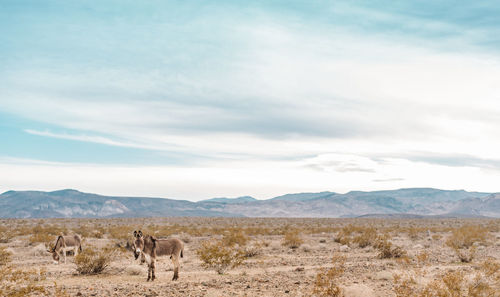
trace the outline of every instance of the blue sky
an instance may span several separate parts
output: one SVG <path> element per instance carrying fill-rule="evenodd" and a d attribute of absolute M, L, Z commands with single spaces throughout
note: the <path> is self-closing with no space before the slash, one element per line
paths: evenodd
<path fill-rule="evenodd" d="M 185 198 L 195 200 L 207 197 L 249 195 L 265 198 L 290 192 L 368 190 L 407 187 L 433 187 L 497 192 L 500 164 L 500 103 L 500 5 L 493 2 L 418 1 L 255 1 L 248 3 L 237 1 L 0 1 L 0 138 L 0 191 L 31 189 L 50 190 L 70 188 L 106 194 Z"/>

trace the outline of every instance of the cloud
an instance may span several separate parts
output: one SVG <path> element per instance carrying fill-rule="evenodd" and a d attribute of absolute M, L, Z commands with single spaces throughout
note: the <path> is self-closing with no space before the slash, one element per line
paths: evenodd
<path fill-rule="evenodd" d="M 333 172 L 346 173 L 350 172 L 357 173 L 375 173 L 377 165 L 372 159 L 351 154 L 345 153 L 326 153 L 310 158 L 306 158 L 301 161 L 305 163 L 304 167 L 318 171 L 329 172 Z"/>
<path fill-rule="evenodd" d="M 452 167 L 475 167 L 490 170 L 500 170 L 500 159 L 487 159 L 465 154 L 450 154 L 442 153 L 420 152 L 416 152 L 414 153 L 410 153 L 400 156 L 406 159 L 416 162 L 423 162 L 431 164 L 435 164 Z"/>
<path fill-rule="evenodd" d="M 140 138 L 145 132 L 169 135 L 208 133 L 239 133 L 267 138 L 319 137 L 330 138 L 398 137 L 402 138 L 423 137 L 448 133 L 448 125 L 455 124 L 482 123 L 484 115 L 497 116 L 500 111 L 493 105 L 498 88 L 492 82 L 500 73 L 498 65 L 488 65 L 482 60 L 465 56 L 457 56 L 404 46 L 388 40 L 371 40 L 371 52 L 361 50 L 366 36 L 349 37 L 345 34 L 337 34 L 327 41 L 321 36 L 292 32 L 280 26 L 270 27 L 262 25 L 253 29 L 242 28 L 256 43 L 240 67 L 230 72 L 215 72 L 213 79 L 191 73 L 189 79 L 169 76 L 167 70 L 151 74 L 133 73 L 126 69 L 119 71 L 93 70 L 70 78 L 63 72 L 38 72 L 14 73 L 8 77 L 3 89 L 7 99 L 1 103 L 4 110 L 69 128 L 94 131 L 132 140 Z M 471 107 L 470 96 L 480 97 Z M 286 35 L 284 44 L 274 42 Z M 465 112 L 470 106 L 475 112 Z M 6 84 L 19 87 L 5 88 Z"/>
<path fill-rule="evenodd" d="M 402 178 L 387 178 L 383 179 L 377 179 L 371 180 L 374 182 L 392 182 L 403 181 L 406 179 Z"/>
<path fill-rule="evenodd" d="M 308 182 L 308 189 L 326 190 L 334 178 L 337 182 L 334 187 L 359 189 L 356 178 L 368 187 L 435 184 L 429 177 L 437 172 L 448 175 L 454 168 L 461 176 L 442 182 L 451 186 L 462 182 L 477 170 L 498 168 L 500 106 L 498 102 L 500 69 L 498 42 L 490 37 L 498 35 L 498 8 L 494 5 L 466 4 L 458 6 L 451 2 L 430 3 L 422 5 L 402 1 L 390 5 L 352 2 L 312 3 L 299 1 L 290 6 L 258 1 L 242 7 L 232 3 L 192 6 L 185 3 L 144 5 L 135 3 L 118 10 L 113 4 L 89 3 L 92 14 L 82 12 L 68 3 L 67 13 L 60 13 L 60 7 L 49 7 L 45 10 L 9 8 L 0 13 L 0 23 L 14 32 L 0 35 L 2 63 L 5 67 L 0 70 L 0 110 L 39 123 L 18 128 L 30 135 L 106 145 L 113 148 L 126 147 L 158 152 L 187 154 L 180 162 L 185 166 L 198 166 L 197 179 L 205 169 L 238 166 L 243 171 L 224 171 L 224 177 L 237 173 L 252 179 L 265 169 L 284 177 L 290 169 L 293 182 L 298 183 L 312 174 L 319 182 Z M 21 16 L 33 22 L 18 22 Z M 157 5 L 166 5 L 170 9 L 158 9 Z M 272 186 L 260 181 L 256 186 Z"/>
<path fill-rule="evenodd" d="M 101 144 L 113 146 L 138 148 L 153 150 L 160 150 L 157 148 L 150 146 L 134 143 L 117 141 L 106 137 L 100 136 L 92 136 L 80 134 L 78 135 L 63 133 L 55 133 L 48 131 L 39 131 L 31 129 L 25 129 L 24 131 L 29 134 L 40 136 L 55 138 L 86 142 L 89 142 Z"/>

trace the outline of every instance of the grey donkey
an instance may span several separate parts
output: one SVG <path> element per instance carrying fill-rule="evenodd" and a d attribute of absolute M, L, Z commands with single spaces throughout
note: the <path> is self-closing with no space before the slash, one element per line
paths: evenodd
<path fill-rule="evenodd" d="M 178 278 L 180 264 L 179 263 L 179 257 L 183 258 L 184 245 L 182 241 L 176 238 L 164 239 L 157 239 L 156 237 L 149 235 L 143 235 L 141 230 L 133 232 L 135 240 L 133 246 L 134 255 L 136 260 L 141 256 L 147 262 L 148 268 L 148 276 L 147 281 L 151 280 L 155 281 L 155 264 L 157 256 L 170 256 L 174 266 L 174 274 L 172 280 L 177 280 Z"/>
<path fill-rule="evenodd" d="M 82 241 L 80 236 L 76 234 L 72 236 L 67 236 L 59 235 L 53 248 L 46 250 L 52 254 L 53 260 L 59 264 L 61 253 L 62 252 L 64 256 L 64 262 L 66 265 L 66 255 L 67 251 L 74 250 L 74 256 L 77 256 L 78 252 L 82 251 L 81 243 Z"/>

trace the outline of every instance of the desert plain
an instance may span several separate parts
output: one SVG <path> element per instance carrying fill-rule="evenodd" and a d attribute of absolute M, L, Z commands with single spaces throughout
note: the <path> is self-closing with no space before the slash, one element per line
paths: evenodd
<path fill-rule="evenodd" d="M 8 219 L 0 221 L 0 295 L 7 296 L 364 296 L 500 296 L 500 220 L 477 218 L 394 219 L 370 218 L 321 219 L 293 218 L 179 218 L 75 219 Z M 177 237 L 185 243 L 184 256 L 181 260 L 179 279 L 172 282 L 173 266 L 169 257 L 158 257 L 156 265 L 156 281 L 146 282 L 148 266 L 135 259 L 131 249 L 134 229 L 161 238 Z M 49 251 L 59 234 L 78 234 L 83 238 L 82 251 L 79 262 L 71 255 L 56 265 Z M 81 265 L 102 266 L 91 272 L 80 269 Z"/>

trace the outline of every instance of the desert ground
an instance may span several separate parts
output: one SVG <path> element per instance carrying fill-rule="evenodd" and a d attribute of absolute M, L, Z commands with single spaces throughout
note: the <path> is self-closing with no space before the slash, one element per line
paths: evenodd
<path fill-rule="evenodd" d="M 500 220 L 488 219 L 302 219 L 262 218 L 142 218 L 138 219 L 17 219 L 1 220 L 0 231 L 0 296 L 282 296 L 500 296 Z M 172 282 L 173 266 L 169 257 L 157 258 L 155 282 L 147 282 L 147 266 L 134 259 L 130 246 L 134 229 L 159 237 L 177 237 L 185 243 L 184 257 L 180 261 L 180 279 Z M 81 234 L 83 241 L 81 257 L 89 252 L 103 256 L 102 271 L 87 273 L 78 268 L 75 257 L 68 255 L 66 263 L 55 264 L 47 248 L 54 244 L 58 234 Z M 80 260 L 79 265 L 97 265 L 94 258 L 89 256 Z"/>

